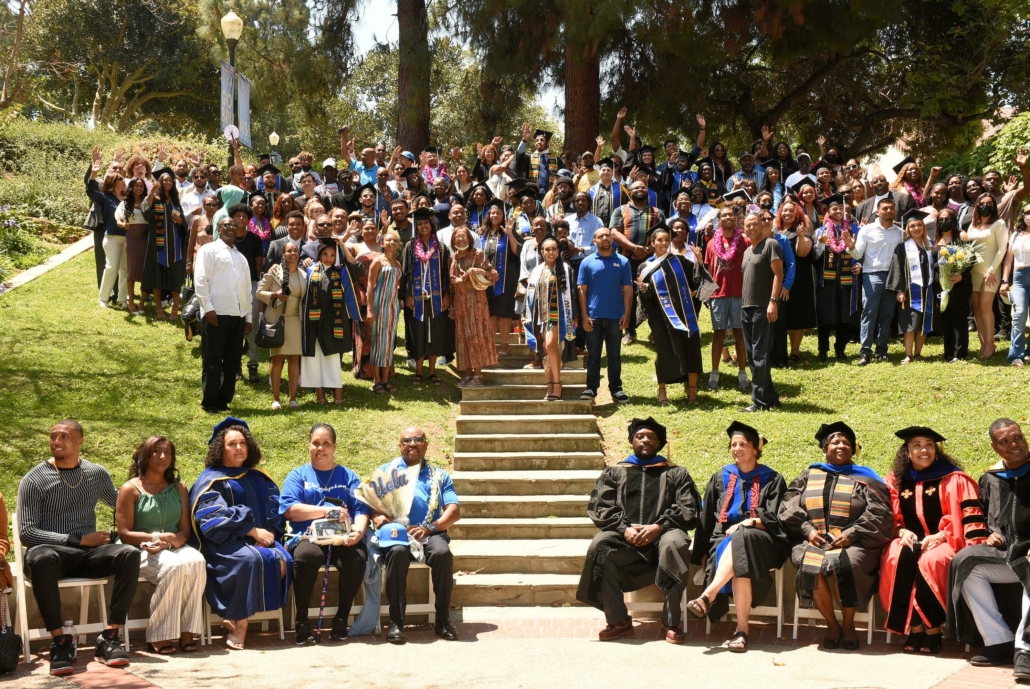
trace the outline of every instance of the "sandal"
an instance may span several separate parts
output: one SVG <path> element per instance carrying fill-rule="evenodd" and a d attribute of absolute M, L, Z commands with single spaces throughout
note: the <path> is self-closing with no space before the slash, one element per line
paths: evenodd
<path fill-rule="evenodd" d="M 386 389 L 384 385 L 380 383 L 373 385 L 372 390 L 373 394 L 386 394 Z"/>
<path fill-rule="evenodd" d="M 189 642 L 183 643 L 180 639 L 179 646 L 180 650 L 186 653 L 193 653 L 199 651 L 199 647 L 197 643 L 193 642 Z"/>
<path fill-rule="evenodd" d="M 943 635 L 940 631 L 935 634 L 926 633 L 923 641 L 919 648 L 919 653 L 927 655 L 936 655 L 940 653 L 942 649 Z"/>
<path fill-rule="evenodd" d="M 748 636 L 747 632 L 737 631 L 731 638 L 728 643 L 728 650 L 732 653 L 745 653 L 748 649 Z"/>
<path fill-rule="evenodd" d="M 484 386 L 484 382 L 482 376 L 478 375 L 473 376 L 468 384 L 468 387 L 480 387 Z"/>
<path fill-rule="evenodd" d="M 660 389 L 657 396 L 657 400 L 659 405 L 667 405 L 670 403 L 667 396 L 665 389 Z"/>
<path fill-rule="evenodd" d="M 712 604 L 703 594 L 695 599 L 688 602 L 687 606 L 690 613 L 695 617 L 699 619 L 702 619 L 707 616 Z"/>
<path fill-rule="evenodd" d="M 546 384 L 546 392 L 543 401 L 553 401 L 554 398 L 551 392 L 552 387 L 554 383 L 548 382 Z"/>
<path fill-rule="evenodd" d="M 412 380 L 412 384 L 416 386 L 420 386 L 423 382 L 423 378 L 421 374 L 416 374 L 413 378 Z"/>
<path fill-rule="evenodd" d="M 392 384 L 393 383 L 383 383 L 384 388 L 389 392 L 392 393 L 397 392 L 398 389 L 397 386 Z"/>
<path fill-rule="evenodd" d="M 174 654 L 178 652 L 176 646 L 170 643 L 157 647 L 152 643 L 148 643 L 147 645 L 150 652 L 165 656 Z"/>
<path fill-rule="evenodd" d="M 428 382 L 437 387 L 441 386 L 443 384 L 435 374 L 431 374 L 428 379 Z"/>
<path fill-rule="evenodd" d="M 912 632 L 904 641 L 902 649 L 904 653 L 917 653 L 924 645 L 924 639 L 926 635 L 924 631 L 917 632 Z"/>

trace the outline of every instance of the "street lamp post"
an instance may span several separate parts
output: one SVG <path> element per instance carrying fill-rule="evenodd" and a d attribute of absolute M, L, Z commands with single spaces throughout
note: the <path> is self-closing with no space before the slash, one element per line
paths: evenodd
<path fill-rule="evenodd" d="M 280 157 L 276 150 L 276 147 L 280 139 L 279 135 L 273 131 L 268 138 L 271 148 L 270 158 L 273 165 L 277 165 L 280 161 Z"/>
<path fill-rule="evenodd" d="M 235 68 L 235 48 L 242 34 L 243 26 L 243 20 L 232 10 L 220 19 L 221 29 L 226 41 L 229 52 L 229 63 L 231 67 Z M 233 87 L 233 109 L 234 117 L 238 117 L 238 102 L 236 89 L 234 82 Z M 233 152 L 232 142 L 230 140 L 228 150 L 228 167 L 234 166 L 235 162 Z"/>

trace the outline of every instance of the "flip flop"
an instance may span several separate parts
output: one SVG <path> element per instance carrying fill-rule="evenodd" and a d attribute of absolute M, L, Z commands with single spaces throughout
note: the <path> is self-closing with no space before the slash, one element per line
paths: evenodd
<path fill-rule="evenodd" d="M 185 653 L 193 653 L 198 651 L 199 647 L 197 643 L 193 642 L 188 642 L 184 643 L 180 640 L 179 645 L 180 649 Z"/>
<path fill-rule="evenodd" d="M 148 643 L 148 648 L 150 652 L 165 656 L 175 654 L 178 650 L 175 645 L 171 644 L 171 643 L 157 647 L 152 643 Z"/>
<path fill-rule="evenodd" d="M 748 633 L 741 631 L 737 631 L 731 638 L 728 643 L 728 650 L 732 653 L 746 653 L 748 649 Z M 742 640 L 742 642 L 737 642 L 738 638 Z"/>
<path fill-rule="evenodd" d="M 435 374 L 429 375 L 428 381 L 433 385 L 438 387 L 442 385 L 442 383 Z"/>

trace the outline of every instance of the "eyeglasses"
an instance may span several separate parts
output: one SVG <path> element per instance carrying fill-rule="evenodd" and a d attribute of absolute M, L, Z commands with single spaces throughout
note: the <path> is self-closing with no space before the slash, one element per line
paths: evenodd
<path fill-rule="evenodd" d="M 319 222 L 318 224 L 317 222 L 317 227 L 329 227 L 333 224 L 330 222 Z"/>
<path fill-rule="evenodd" d="M 425 436 L 416 436 L 418 437 L 405 438 L 401 438 L 400 443 L 405 445 L 412 444 L 420 444 L 426 441 Z"/>
<path fill-rule="evenodd" d="M 216 169 L 214 169 L 209 171 L 209 176 L 220 176 L 221 174 L 220 170 Z"/>

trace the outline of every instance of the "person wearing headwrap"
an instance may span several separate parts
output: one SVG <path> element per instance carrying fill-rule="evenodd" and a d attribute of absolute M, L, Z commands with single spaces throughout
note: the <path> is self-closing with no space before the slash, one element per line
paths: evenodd
<path fill-rule="evenodd" d="M 789 539 L 777 516 L 777 511 L 786 489 L 786 483 L 782 476 L 771 468 L 759 463 L 767 440 L 753 427 L 734 420 L 726 430 L 733 462 L 716 471 L 708 482 L 700 525 L 695 534 L 692 562 L 706 569 L 705 588 L 699 597 L 688 603 L 688 610 L 695 616 L 716 621 L 728 612 L 728 595 L 733 594 L 737 614 L 736 631 L 729 642 L 729 651 L 738 653 L 748 651 L 749 609 L 760 604 L 775 581 L 770 571 L 781 568 L 789 553 Z"/>
<path fill-rule="evenodd" d="M 587 513 L 600 531 L 589 546 L 577 593 L 577 600 L 604 611 L 608 626 L 598 634 L 601 641 L 611 641 L 633 634 L 633 624 L 623 600 L 623 592 L 639 590 L 653 583 L 665 594 L 662 622 L 667 642 L 681 645 L 685 639 L 681 626 L 681 601 L 688 579 L 690 542 L 689 531 L 698 526 L 701 503 L 695 484 L 688 471 L 658 453 L 667 443 L 666 428 L 650 417 L 646 419 L 633 419 L 629 426 L 629 440 L 634 452 L 620 463 L 607 467 L 599 478 L 590 496 Z"/>
<path fill-rule="evenodd" d="M 243 650 L 249 617 L 259 612 L 276 610 L 285 605 L 294 561 L 281 543 L 286 523 L 279 513 L 279 488 L 269 474 L 257 465 L 262 461 L 261 451 L 245 420 L 228 416 L 215 426 L 209 439 L 204 470 L 190 489 L 190 499 L 193 533 L 190 544 L 198 549 L 207 561 L 206 599 L 214 613 L 222 617 L 228 648 Z"/>
<path fill-rule="evenodd" d="M 888 489 L 881 478 L 872 470 L 851 461 L 861 452 L 854 431 L 843 421 L 822 425 L 815 436 L 824 454 L 824 461 L 811 464 L 789 485 L 777 515 L 787 529 L 794 544 L 791 559 L 798 572 L 795 586 L 799 605 L 804 608 L 816 607 L 828 624 L 827 635 L 820 646 L 825 649 L 859 650 L 859 639 L 853 623 L 857 610 L 865 608 L 874 592 L 881 553 L 891 537 L 894 522 Z M 843 618 L 843 627 L 837 620 L 833 607 L 833 589 L 838 590 Z"/>
<path fill-rule="evenodd" d="M 879 587 L 880 601 L 887 612 L 886 629 L 897 634 L 909 634 L 903 646 L 904 652 L 937 654 L 942 649 L 942 627 L 947 620 L 949 567 L 956 553 L 966 546 L 983 543 L 987 536 L 977 485 L 944 450 L 944 437 L 928 427 L 912 426 L 894 433 L 902 442 L 895 456 L 893 468 L 886 478 L 894 515 L 894 537 L 883 551 Z"/>
<path fill-rule="evenodd" d="M 1002 417 L 991 424 L 989 431 L 992 448 L 1001 458 L 979 478 L 980 507 L 986 519 L 986 541 L 977 545 L 969 545 L 956 554 L 950 569 L 949 586 L 951 598 L 948 614 L 948 637 L 972 646 L 984 646 L 970 661 L 975 666 L 1015 665 L 1013 675 L 1019 679 L 1030 679 L 1030 635 L 1026 634 L 1030 606 L 1030 452 L 1020 424 Z"/>

